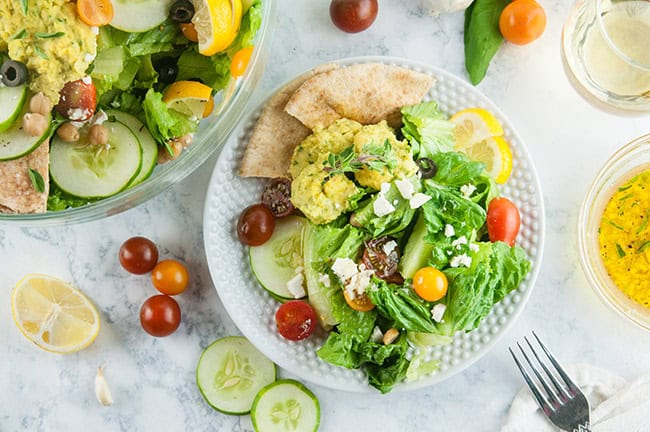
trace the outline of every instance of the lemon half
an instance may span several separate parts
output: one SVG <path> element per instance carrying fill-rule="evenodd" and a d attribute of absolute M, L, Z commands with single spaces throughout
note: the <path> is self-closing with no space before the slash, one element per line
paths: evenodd
<path fill-rule="evenodd" d="M 199 53 L 207 56 L 211 56 L 224 50 L 233 42 L 240 28 L 242 15 L 242 4 L 241 0 L 194 0 L 195 12 L 192 21 L 197 32 L 198 40 Z"/>
<path fill-rule="evenodd" d="M 212 88 L 204 84 L 193 81 L 177 81 L 168 86 L 163 93 L 162 99 L 167 107 L 191 117 L 195 117 L 198 119 L 206 117 L 211 113 L 214 107 L 214 102 L 211 94 Z"/>
<path fill-rule="evenodd" d="M 503 127 L 493 114 L 486 110 L 481 108 L 470 108 L 459 111 L 450 118 L 450 121 L 455 124 L 454 135 L 456 149 L 461 149 L 494 136 L 501 136 L 504 134 Z"/>
<path fill-rule="evenodd" d="M 24 336 L 41 348 L 48 351 L 58 353 L 73 353 L 86 347 L 94 341 L 99 331 L 100 325 L 99 314 L 88 298 L 78 290 L 67 283 L 51 276 L 39 274 L 29 274 L 19 281 L 12 292 L 12 312 L 14 321 Z"/>

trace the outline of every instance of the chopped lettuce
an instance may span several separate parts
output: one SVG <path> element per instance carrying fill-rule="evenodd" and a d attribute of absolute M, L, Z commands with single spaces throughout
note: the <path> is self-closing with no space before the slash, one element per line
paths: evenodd
<path fill-rule="evenodd" d="M 178 62 L 178 74 L 177 79 L 182 80 L 197 79 L 216 90 L 224 89 L 230 78 L 230 57 L 225 53 L 221 53 L 208 57 L 199 53 L 196 46 L 194 46 L 184 51 L 181 55 Z"/>
<path fill-rule="evenodd" d="M 397 188 L 392 182 L 389 189 L 384 194 L 378 193 L 372 195 L 359 203 L 359 207 L 353 216 L 354 222 L 370 234 L 374 238 L 384 235 L 395 235 L 404 231 L 410 224 L 415 214 L 416 210 L 411 208 L 409 200 L 404 199 Z M 374 207 L 376 201 L 383 198 L 394 206 L 395 210 L 389 214 L 379 217 L 376 215 Z M 417 192 L 420 188 L 419 181 L 416 179 L 412 179 Z"/>
<path fill-rule="evenodd" d="M 413 152 L 414 158 L 423 157 L 432 158 L 432 156 L 439 152 L 449 152 L 454 150 L 454 138 L 453 136 L 454 124 L 447 119 L 447 116 L 440 111 L 436 102 L 432 101 L 428 101 L 415 105 L 403 107 L 401 111 L 404 125 L 402 129 L 403 135 L 409 140 Z"/>
<path fill-rule="evenodd" d="M 98 200 L 96 199 L 83 198 L 70 195 L 61 190 L 50 178 L 50 188 L 47 203 L 47 211 L 60 211 L 69 208 L 80 207 Z"/>
<path fill-rule="evenodd" d="M 146 94 L 142 105 L 147 126 L 152 135 L 157 142 L 162 145 L 166 145 L 168 141 L 175 137 L 179 137 L 195 131 L 198 125 L 198 121 L 193 121 L 184 115 L 168 108 L 162 100 L 162 95 L 150 88 Z"/>

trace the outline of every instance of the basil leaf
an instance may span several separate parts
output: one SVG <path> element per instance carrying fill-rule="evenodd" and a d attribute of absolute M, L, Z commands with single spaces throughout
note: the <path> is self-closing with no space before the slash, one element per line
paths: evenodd
<path fill-rule="evenodd" d="M 491 60 L 501 46 L 503 39 L 499 29 L 499 18 L 502 11 L 511 0 L 476 0 L 466 9 L 465 16 L 464 38 L 465 50 L 465 65 L 471 82 L 475 85 L 481 82 L 486 73 Z"/>
<path fill-rule="evenodd" d="M 28 174 L 34 188 L 37 192 L 42 193 L 45 191 L 45 185 L 44 180 L 40 173 L 39 172 L 35 170 L 30 168 L 28 171 Z"/>

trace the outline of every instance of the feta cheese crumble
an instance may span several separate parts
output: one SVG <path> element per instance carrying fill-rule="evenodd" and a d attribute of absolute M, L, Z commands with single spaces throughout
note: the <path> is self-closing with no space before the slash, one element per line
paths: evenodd
<path fill-rule="evenodd" d="M 431 198 L 430 196 L 423 193 L 416 193 L 410 198 L 409 203 L 411 209 L 416 209 L 420 207 L 430 200 Z"/>
<path fill-rule="evenodd" d="M 470 267 L 472 262 L 472 258 L 465 254 L 461 254 L 463 255 L 458 255 L 451 258 L 450 262 L 450 266 L 454 268 L 462 266 L 469 267 Z"/>
<path fill-rule="evenodd" d="M 358 270 L 356 263 L 352 260 L 348 258 L 337 258 L 334 262 L 332 266 L 332 270 L 339 278 L 343 283 L 350 278 L 359 271 Z"/>
<path fill-rule="evenodd" d="M 393 240 L 390 240 L 390 241 L 384 244 L 382 248 L 384 252 L 386 255 L 390 255 L 397 247 L 397 242 Z"/>
<path fill-rule="evenodd" d="M 331 283 L 330 278 L 328 274 L 320 274 L 318 281 L 324 286 L 329 288 L 331 285 Z"/>
<path fill-rule="evenodd" d="M 372 275 L 374 274 L 374 270 L 367 270 L 364 264 L 357 265 L 350 258 L 337 258 L 332 266 L 332 270 L 340 279 L 348 296 L 352 299 L 354 299 L 364 294 L 366 289 L 370 284 Z"/>
<path fill-rule="evenodd" d="M 451 237 L 455 235 L 455 230 L 453 226 L 449 224 L 446 224 L 444 230 L 444 235 L 447 237 Z"/>
<path fill-rule="evenodd" d="M 302 298 L 306 296 L 306 293 L 303 287 L 304 278 L 302 272 L 299 272 L 291 279 L 287 283 L 287 288 L 291 295 L 296 299 Z"/>
<path fill-rule="evenodd" d="M 462 236 L 456 239 L 457 240 L 452 241 L 451 246 L 459 248 L 459 246 L 463 245 L 468 243 L 467 238 L 464 236 Z"/>
<path fill-rule="evenodd" d="M 395 211 L 395 207 L 386 199 L 382 192 L 380 192 L 377 197 L 377 198 L 373 203 L 373 211 L 377 217 L 381 217 L 389 214 Z M 383 188 L 383 183 L 382 186 Z"/>
<path fill-rule="evenodd" d="M 415 190 L 414 186 L 412 182 L 408 180 L 396 180 L 394 183 L 400 194 L 404 199 L 410 200 L 413 196 Z"/>
<path fill-rule="evenodd" d="M 444 315 L 446 309 L 446 305 L 441 303 L 439 303 L 434 306 L 431 310 L 431 314 L 432 318 L 435 322 L 442 322 L 442 319 Z"/>
<path fill-rule="evenodd" d="M 461 186 L 460 191 L 464 197 L 469 199 L 471 196 L 476 190 L 477 189 L 475 185 L 472 184 L 469 184 Z"/>

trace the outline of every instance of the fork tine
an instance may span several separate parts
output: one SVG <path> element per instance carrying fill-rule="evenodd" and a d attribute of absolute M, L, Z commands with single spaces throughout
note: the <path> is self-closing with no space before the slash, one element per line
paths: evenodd
<path fill-rule="evenodd" d="M 572 393 L 581 392 L 577 386 L 573 381 L 566 373 L 562 367 L 559 363 L 549 351 L 539 338 L 534 331 L 531 332 L 551 362 L 560 376 L 567 385 Z"/>
<path fill-rule="evenodd" d="M 525 340 L 537 361 L 541 366 L 548 377 L 551 381 L 557 391 L 558 395 L 563 402 L 567 400 L 569 396 L 565 389 L 562 387 L 555 377 L 549 370 L 544 362 L 542 362 L 538 355 L 536 350 L 535 350 L 530 342 L 527 337 L 524 337 Z"/>
<path fill-rule="evenodd" d="M 547 414 L 551 411 L 549 402 L 546 399 L 541 393 L 539 388 L 530 377 L 510 347 L 509 346 L 509 350 L 514 360 L 529 388 L 533 394 L 538 404 L 543 411 Z"/>
<path fill-rule="evenodd" d="M 539 382 L 540 382 L 547 394 L 548 399 L 550 399 L 551 404 L 555 407 L 560 403 L 554 392 L 550 388 L 548 384 L 544 378 L 539 372 L 537 368 L 533 365 L 530 359 L 519 343 L 518 341 L 517 344 L 520 350 L 531 369 L 536 376 Z"/>

